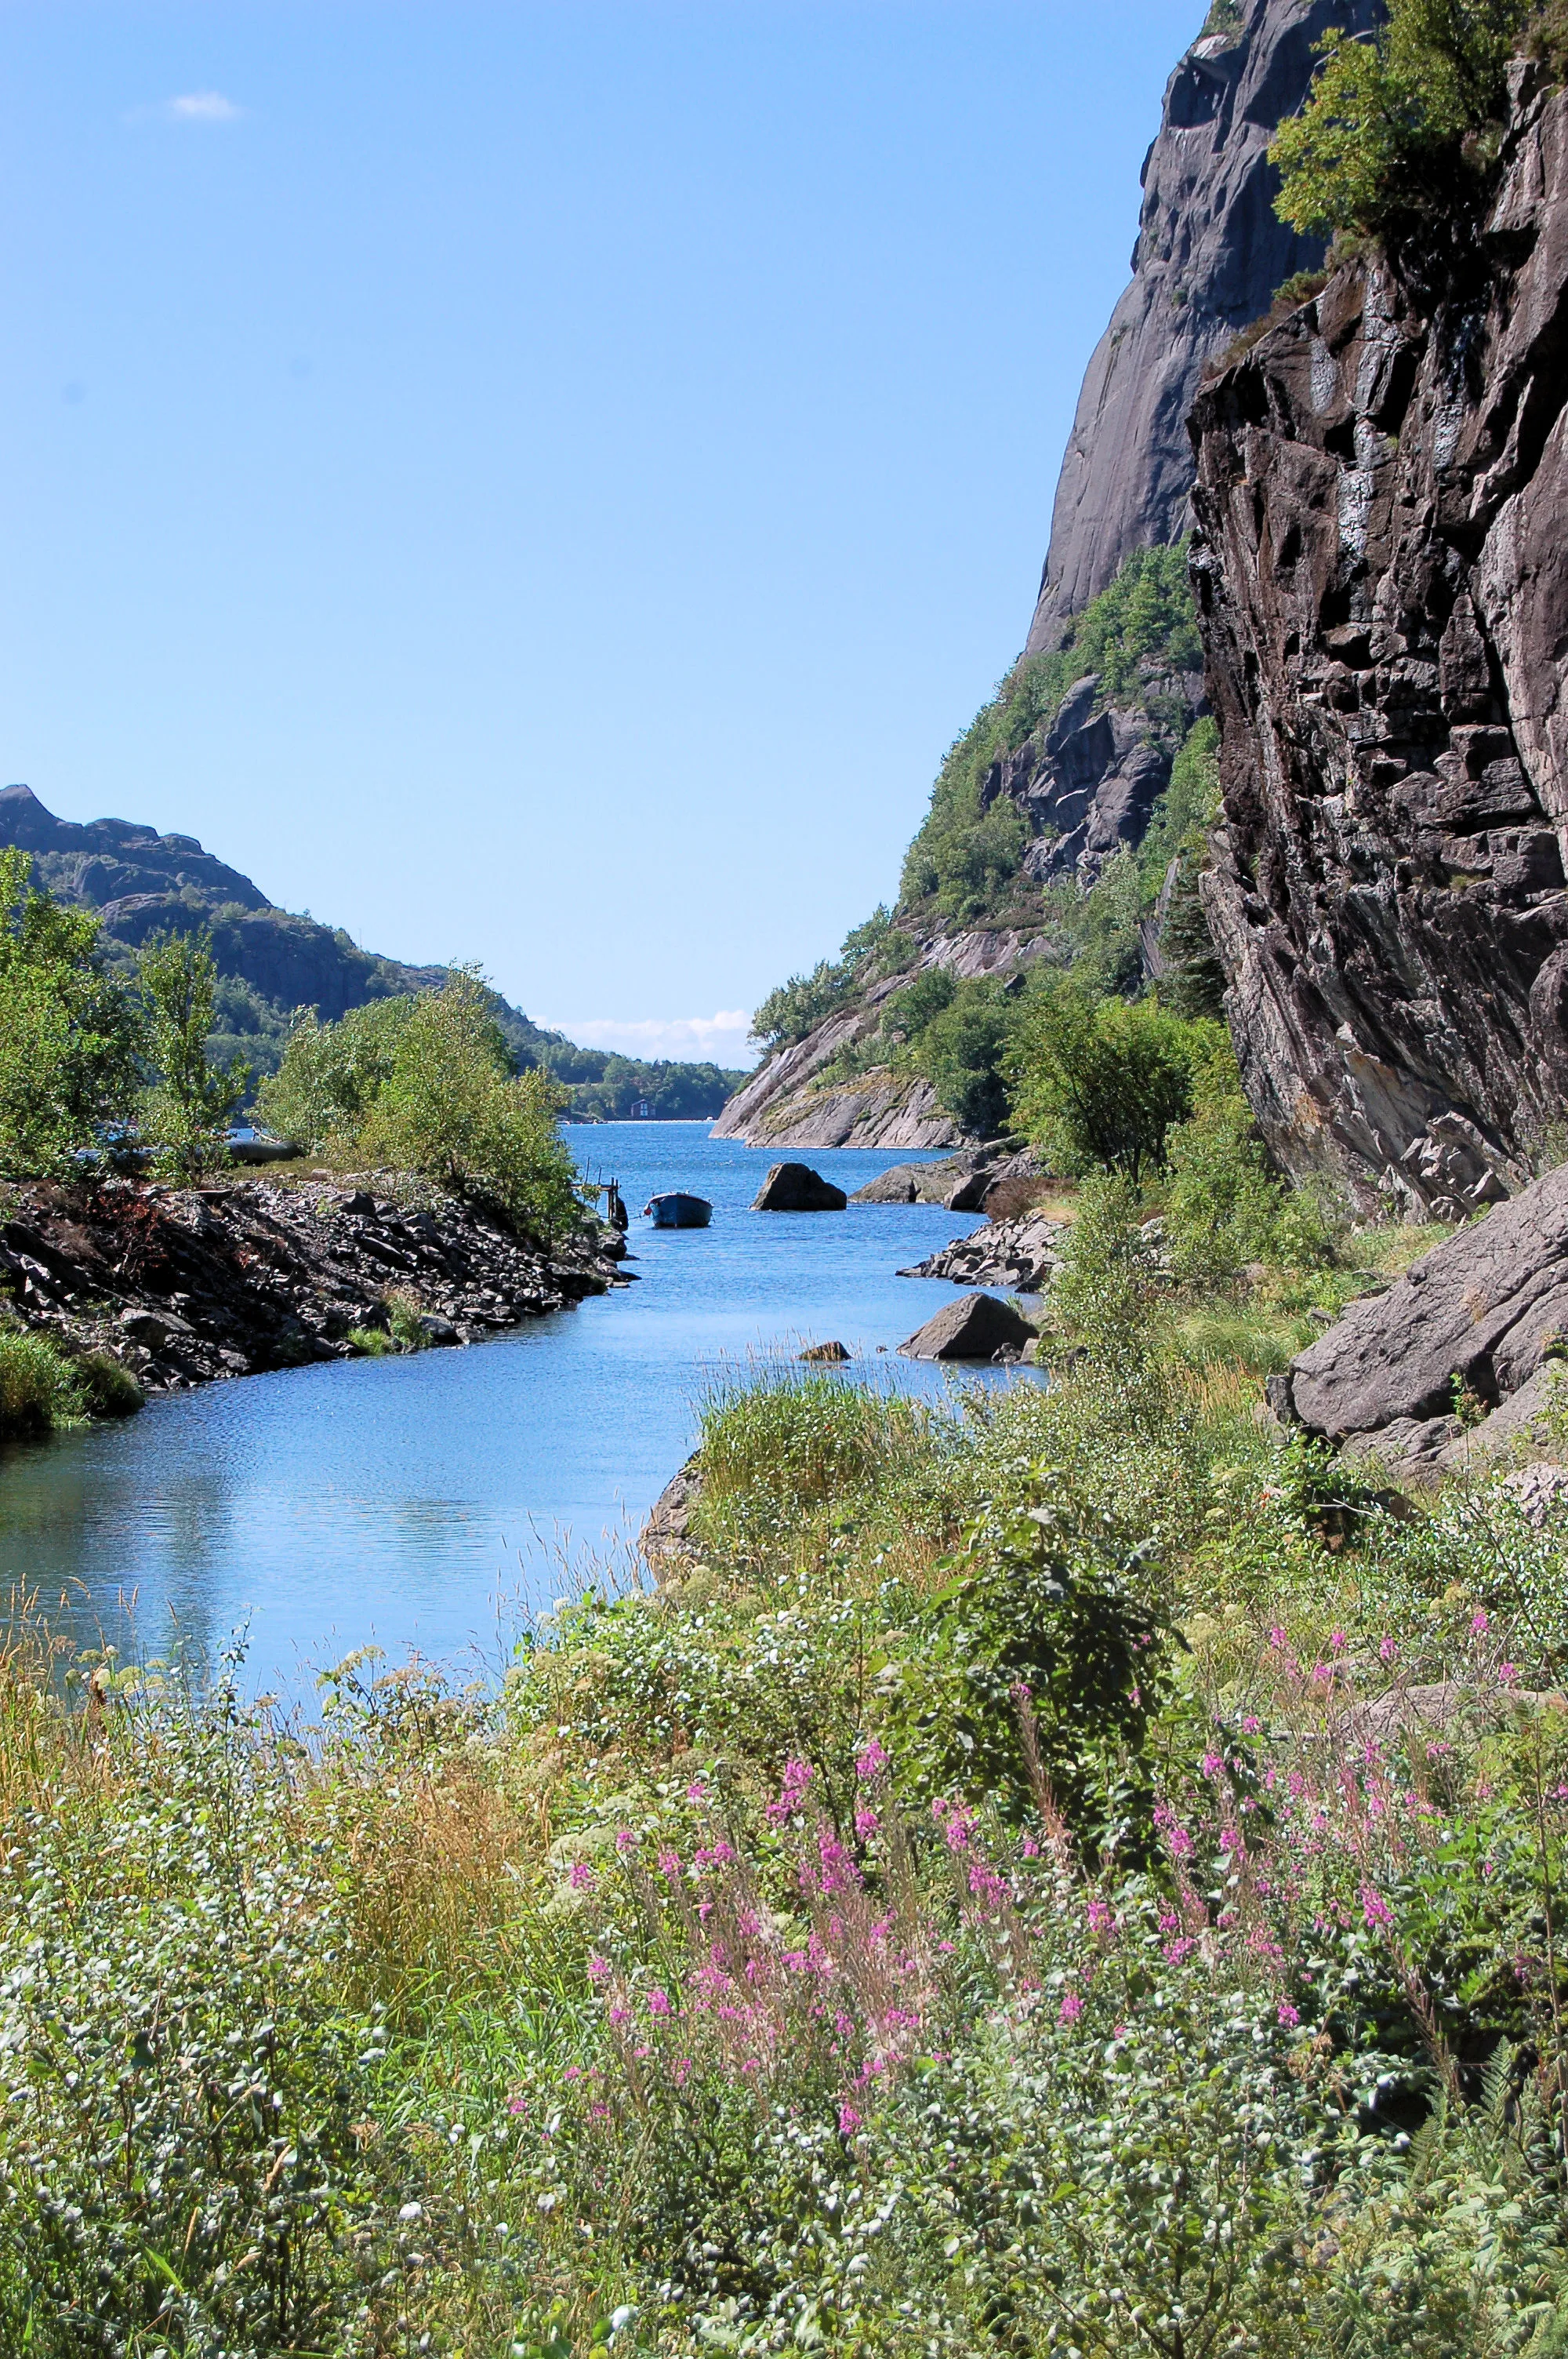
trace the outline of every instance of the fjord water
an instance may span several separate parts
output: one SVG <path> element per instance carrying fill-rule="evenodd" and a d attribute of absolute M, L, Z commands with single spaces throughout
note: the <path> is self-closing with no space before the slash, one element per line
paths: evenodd
<path fill-rule="evenodd" d="M 853 1206 L 845 1214 L 754 1215 L 749 1205 L 774 1155 L 708 1137 L 704 1124 L 624 1124 L 568 1132 L 588 1176 L 619 1180 L 631 1213 L 632 1285 L 466 1350 L 339 1363 L 239 1380 L 155 1400 L 134 1420 L 0 1451 L 0 1583 L 35 1592 L 55 1623 L 147 1653 L 166 1652 L 175 1636 L 206 1657 L 248 1627 L 250 1681 L 302 1691 L 310 1670 L 365 1644 L 449 1661 L 474 1647 L 493 1666 L 520 1610 L 537 1610 L 570 1586 L 566 1565 L 621 1549 L 692 1446 L 704 1386 L 752 1358 L 835 1338 L 903 1385 L 939 1385 L 936 1373 L 892 1357 L 895 1346 L 953 1296 L 951 1286 L 895 1274 L 977 1223 L 933 1206 Z M 656 1188 L 701 1193 L 716 1207 L 706 1232 L 655 1231 L 639 1209 Z M 909 1154 L 813 1151 L 812 1165 L 849 1192 Z"/>

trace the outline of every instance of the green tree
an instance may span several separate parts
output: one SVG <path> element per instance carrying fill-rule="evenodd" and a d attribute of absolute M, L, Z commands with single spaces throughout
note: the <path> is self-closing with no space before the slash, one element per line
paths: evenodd
<path fill-rule="evenodd" d="M 1152 1002 L 1095 1001 L 1073 982 L 1058 979 L 1035 995 L 1021 1013 L 1006 1060 L 1015 1118 L 1033 1141 L 1071 1169 L 1101 1169 L 1124 1173 L 1134 1184 L 1162 1161 L 1167 1132 L 1192 1112 L 1195 1029 Z"/>
<path fill-rule="evenodd" d="M 368 1158 L 421 1175 L 489 1203 L 520 1231 L 551 1237 L 582 1218 L 573 1164 L 560 1137 L 557 1122 L 567 1093 L 539 1067 L 514 1076 L 504 1041 L 488 1008 L 486 987 L 475 969 L 459 967 L 441 989 L 415 996 L 398 1032 L 389 1070 L 368 1107 L 356 1150 Z"/>
<path fill-rule="evenodd" d="M 138 978 L 145 1008 L 147 1057 L 157 1077 L 143 1100 L 142 1125 L 161 1170 L 188 1178 L 227 1160 L 224 1135 L 250 1091 L 254 1070 L 242 1060 L 220 1066 L 211 1060 L 208 1043 L 212 1028 L 217 975 L 210 929 L 191 933 L 159 931 L 147 938 L 138 958 Z"/>
<path fill-rule="evenodd" d="M 399 1041 L 415 1003 L 410 995 L 405 995 L 374 1001 L 349 1012 L 337 1022 L 321 1023 L 309 1008 L 297 1011 L 277 1073 L 263 1082 L 257 1093 L 256 1108 L 263 1122 L 308 1150 L 316 1152 L 336 1138 L 351 1139 L 392 1072 Z"/>
<path fill-rule="evenodd" d="M 1345 229 L 1373 233 L 1409 228 L 1422 217 L 1452 220 L 1468 193 L 1478 192 L 1497 149 L 1493 132 L 1506 103 L 1508 64 L 1533 12 L 1529 0 L 1390 0 L 1387 22 L 1371 38 L 1353 38 L 1336 27 L 1318 44 L 1324 58 L 1303 111 L 1281 125 L 1270 153 L 1282 178 L 1275 208 L 1301 234 L 1330 236 Z"/>
<path fill-rule="evenodd" d="M 100 1146 L 103 1131 L 127 1120 L 136 1101 L 140 1027 L 136 1010 L 123 985 L 100 962 L 98 919 L 66 908 L 31 884 L 32 860 L 19 848 L 0 849 L 0 1174 L 19 1179 L 42 1177 L 73 1169 L 76 1153 Z"/>
<path fill-rule="evenodd" d="M 994 984 L 978 981 L 963 984 L 950 1003 L 929 1020 L 914 1047 L 915 1060 L 931 1081 L 940 1105 L 967 1134 L 985 1138 L 994 1137 L 1008 1127 L 1009 1092 L 1000 1068 L 1011 1028 L 1011 1008 Z"/>

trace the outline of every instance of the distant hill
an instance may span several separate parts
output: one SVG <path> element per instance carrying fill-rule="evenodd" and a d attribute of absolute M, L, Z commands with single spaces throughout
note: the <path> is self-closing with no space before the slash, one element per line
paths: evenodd
<path fill-rule="evenodd" d="M 32 854 L 37 879 L 59 897 L 96 910 L 110 961 L 127 965 L 150 932 L 211 927 L 220 979 L 214 1054 L 244 1056 L 263 1073 L 276 1070 L 294 1010 L 308 1006 L 325 1021 L 375 999 L 439 987 L 448 970 L 437 965 L 416 966 L 360 949 L 346 931 L 274 906 L 251 879 L 205 851 L 196 839 L 111 817 L 82 824 L 57 820 L 25 784 L 0 788 L 0 845 L 17 845 Z M 493 1010 L 519 1067 L 546 1065 L 571 1092 L 573 1117 L 589 1120 L 630 1117 L 643 1107 L 651 1118 L 711 1118 L 744 1077 L 709 1064 L 647 1063 L 576 1046 L 559 1032 L 544 1029 L 496 994 Z"/>

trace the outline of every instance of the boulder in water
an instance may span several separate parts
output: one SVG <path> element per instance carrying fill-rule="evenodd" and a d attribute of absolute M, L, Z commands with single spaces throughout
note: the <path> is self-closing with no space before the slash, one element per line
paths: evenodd
<path fill-rule="evenodd" d="M 758 1212 L 810 1212 L 842 1211 L 848 1203 L 846 1193 L 804 1163 L 785 1162 L 772 1167 L 752 1207 Z"/>
<path fill-rule="evenodd" d="M 993 1361 L 1001 1353 L 1015 1359 L 1034 1338 L 1035 1330 L 1011 1305 L 984 1292 L 973 1292 L 946 1306 L 899 1348 L 903 1354 L 917 1359 L 940 1360 Z"/>

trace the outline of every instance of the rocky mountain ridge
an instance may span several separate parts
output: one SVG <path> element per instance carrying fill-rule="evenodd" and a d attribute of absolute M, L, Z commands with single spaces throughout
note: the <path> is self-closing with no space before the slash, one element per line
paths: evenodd
<path fill-rule="evenodd" d="M 1229 982 L 1227 1007 L 1249 1098 L 1271 1148 L 1289 1169 L 1334 1173 L 1363 1201 L 1451 1218 L 1519 1189 L 1568 1093 L 1568 94 L 1517 63 L 1496 192 L 1475 244 L 1469 277 L 1434 303 L 1419 299 L 1387 258 L 1350 265 L 1203 389 L 1194 415 L 1199 534 L 1194 557 L 1210 694 L 1220 723 L 1223 811 L 1203 901 Z"/>
<path fill-rule="evenodd" d="M 1184 423 L 1206 362 L 1266 310 L 1283 278 L 1322 261 L 1323 246 L 1287 230 L 1271 212 L 1275 180 L 1264 151 L 1280 118 L 1301 103 L 1311 79 L 1314 43 L 1331 22 L 1359 31 L 1376 18 L 1377 0 L 1248 0 L 1193 42 L 1167 82 L 1159 131 L 1148 155 L 1133 276 L 1090 363 L 1055 497 L 1050 548 L 1025 658 L 1052 657 L 1130 557 L 1177 541 L 1186 530 L 1195 462 Z M 1047 954 L 1045 890 L 1065 883 L 1088 891 L 1114 853 L 1141 842 L 1184 734 L 1206 705 L 1195 644 L 1184 668 L 1153 662 L 1113 689 L 1087 664 L 1038 728 L 1004 712 L 997 747 L 976 782 L 977 820 L 1010 807 L 1019 813 L 1027 847 L 1019 875 L 985 912 L 955 919 L 929 902 L 902 905 L 896 920 L 910 937 L 910 953 L 898 975 L 872 977 L 803 1038 L 775 1049 L 726 1107 L 716 1132 L 763 1146 L 951 1146 L 964 1135 L 918 1073 L 864 1064 L 887 1000 L 922 969 L 1004 976 Z M 1028 702 L 1027 660 L 1003 684 Z"/>

